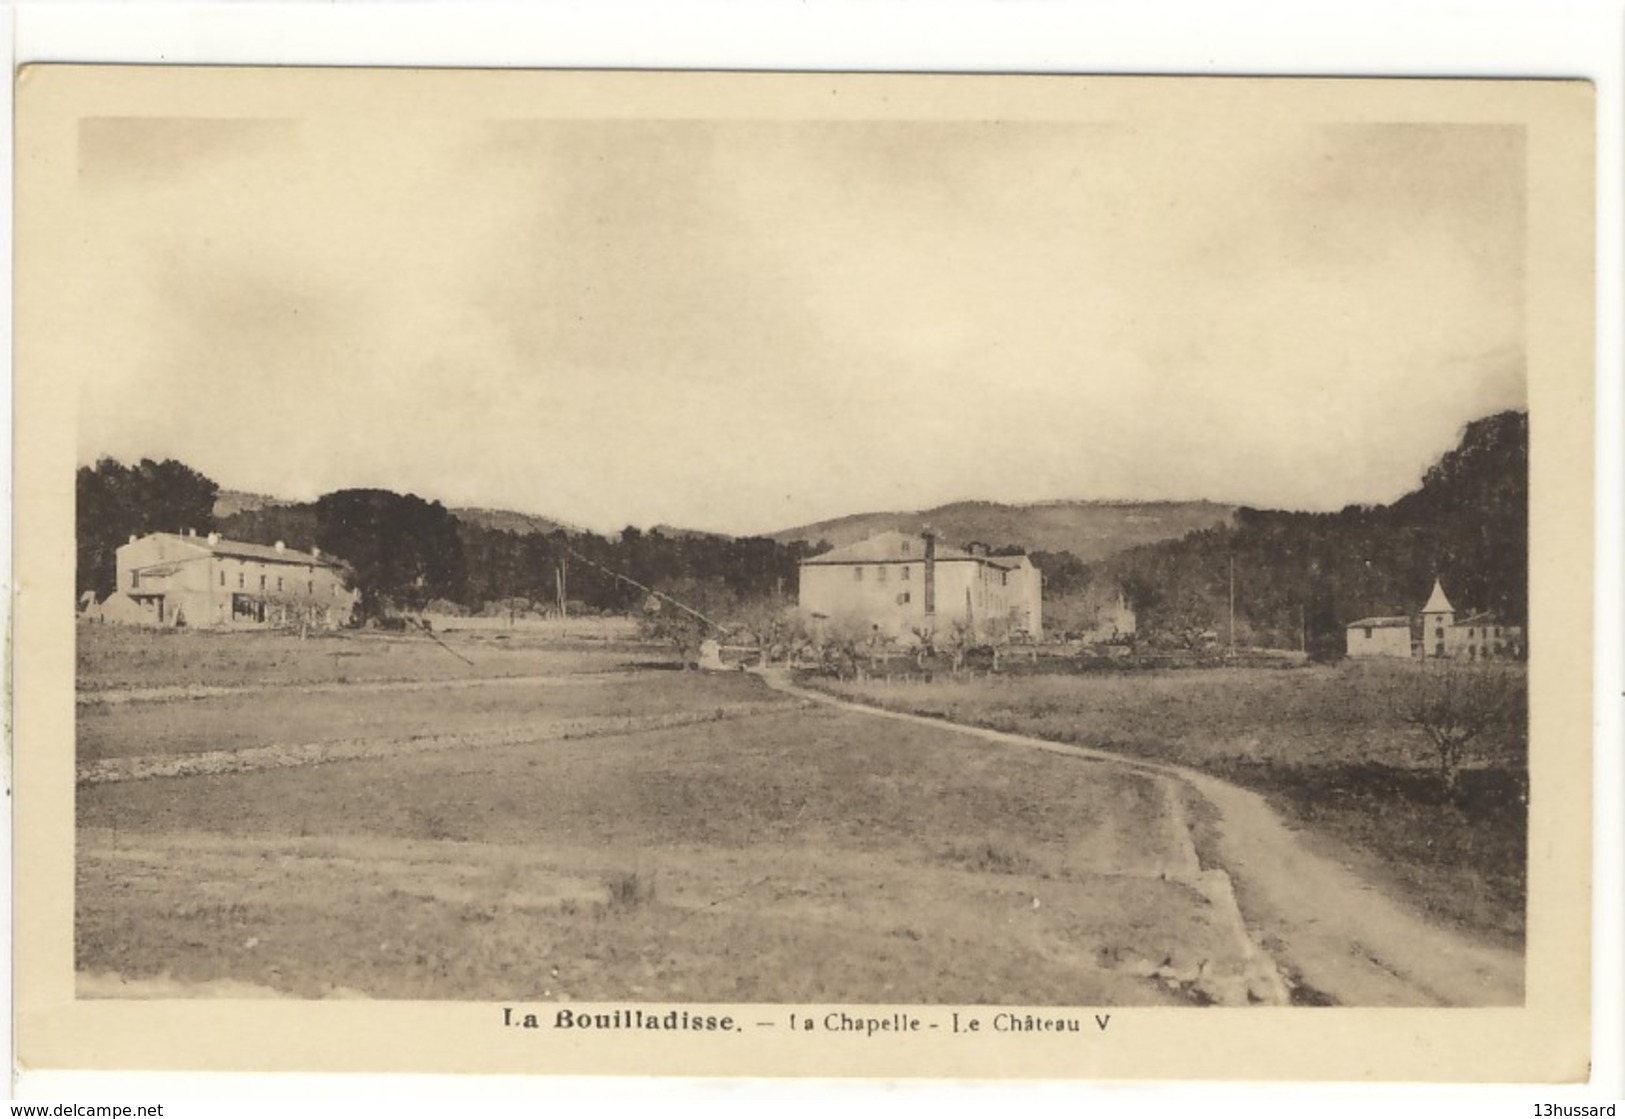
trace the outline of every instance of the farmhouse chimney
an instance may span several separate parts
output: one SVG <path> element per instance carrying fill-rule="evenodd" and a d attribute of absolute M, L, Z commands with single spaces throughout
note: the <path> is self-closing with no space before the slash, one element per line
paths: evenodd
<path fill-rule="evenodd" d="M 320 548 L 313 545 L 311 551 L 312 556 L 319 559 L 321 556 Z"/>
<path fill-rule="evenodd" d="M 218 532 L 212 532 L 207 536 L 208 543 L 212 546 L 218 545 L 221 539 Z"/>
<path fill-rule="evenodd" d="M 934 631 L 935 627 L 936 601 L 935 571 L 936 557 L 936 535 L 930 527 L 926 527 L 923 533 L 924 541 L 924 607 L 927 629 Z"/>
<path fill-rule="evenodd" d="M 128 542 L 130 544 L 134 544 L 138 541 L 138 536 L 133 533 L 129 535 Z"/>
<path fill-rule="evenodd" d="M 285 543 L 281 540 L 277 540 L 274 545 L 274 548 L 276 552 L 280 553 L 285 551 Z"/>

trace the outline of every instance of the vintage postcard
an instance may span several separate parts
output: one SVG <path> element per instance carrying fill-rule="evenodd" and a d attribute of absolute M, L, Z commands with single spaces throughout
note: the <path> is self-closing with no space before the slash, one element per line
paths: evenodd
<path fill-rule="evenodd" d="M 188 68 L 38 65 L 17 79 L 17 1047 L 26 1068 L 1020 1078 L 1580 1081 L 1589 1062 L 1594 92 L 1586 82 Z"/>

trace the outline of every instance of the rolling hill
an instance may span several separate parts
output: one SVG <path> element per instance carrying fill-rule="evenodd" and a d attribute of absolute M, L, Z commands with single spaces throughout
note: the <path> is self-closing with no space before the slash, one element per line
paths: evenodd
<path fill-rule="evenodd" d="M 837 548 L 887 530 L 919 532 L 929 524 L 945 541 L 958 545 L 977 540 L 993 546 L 1018 545 L 1030 551 L 1056 552 L 1069 551 L 1084 561 L 1100 560 L 1126 549 L 1181 537 L 1191 532 L 1230 523 L 1236 507 L 1203 501 L 1161 502 L 1062 501 L 1020 505 L 968 500 L 922 511 L 863 513 L 783 530 L 769 535 L 779 543 L 826 541 Z"/>

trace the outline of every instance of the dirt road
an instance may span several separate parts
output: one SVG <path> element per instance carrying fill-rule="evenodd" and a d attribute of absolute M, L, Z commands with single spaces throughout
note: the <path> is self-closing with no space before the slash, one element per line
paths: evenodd
<path fill-rule="evenodd" d="M 1519 1006 L 1523 999 L 1523 958 L 1517 953 L 1477 943 L 1430 922 L 1387 897 L 1340 864 L 1312 851 L 1257 794 L 1186 768 L 1127 759 L 1111 753 L 917 715 L 882 710 L 794 686 L 784 674 L 767 674 L 767 683 L 790 694 L 876 717 L 941 728 L 1014 747 L 1039 750 L 1112 764 L 1183 784 L 1211 807 L 1213 818 L 1206 871 L 1224 872 L 1233 884 L 1245 930 L 1264 973 L 1275 968 L 1286 978 L 1293 1001 L 1351 1006 Z"/>

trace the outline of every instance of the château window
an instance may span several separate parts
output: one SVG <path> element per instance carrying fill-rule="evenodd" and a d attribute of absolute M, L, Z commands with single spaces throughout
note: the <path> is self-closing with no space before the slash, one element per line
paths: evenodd
<path fill-rule="evenodd" d="M 139 587 L 139 571 L 131 570 L 131 589 Z"/>
<path fill-rule="evenodd" d="M 1371 640 L 1373 637 L 1373 627 L 1364 627 L 1364 636 L 1366 640 Z"/>
<path fill-rule="evenodd" d="M 276 588 L 279 593 L 283 590 L 283 577 L 277 577 L 277 583 Z"/>
<path fill-rule="evenodd" d="M 221 570 L 219 574 L 219 585 L 223 588 L 226 584 L 226 574 L 224 570 Z"/>
<path fill-rule="evenodd" d="M 909 581 L 911 577 L 911 569 L 909 565 L 903 565 L 900 569 L 900 581 Z"/>
<path fill-rule="evenodd" d="M 887 568 L 884 566 L 877 566 L 876 573 L 877 581 L 882 582 L 887 581 Z"/>
<path fill-rule="evenodd" d="M 240 571 L 238 577 L 238 585 L 239 589 L 243 589 L 245 586 L 245 577 L 244 573 Z"/>
<path fill-rule="evenodd" d="M 855 566 L 853 570 L 854 582 L 861 582 L 863 578 L 863 568 L 860 566 Z"/>

